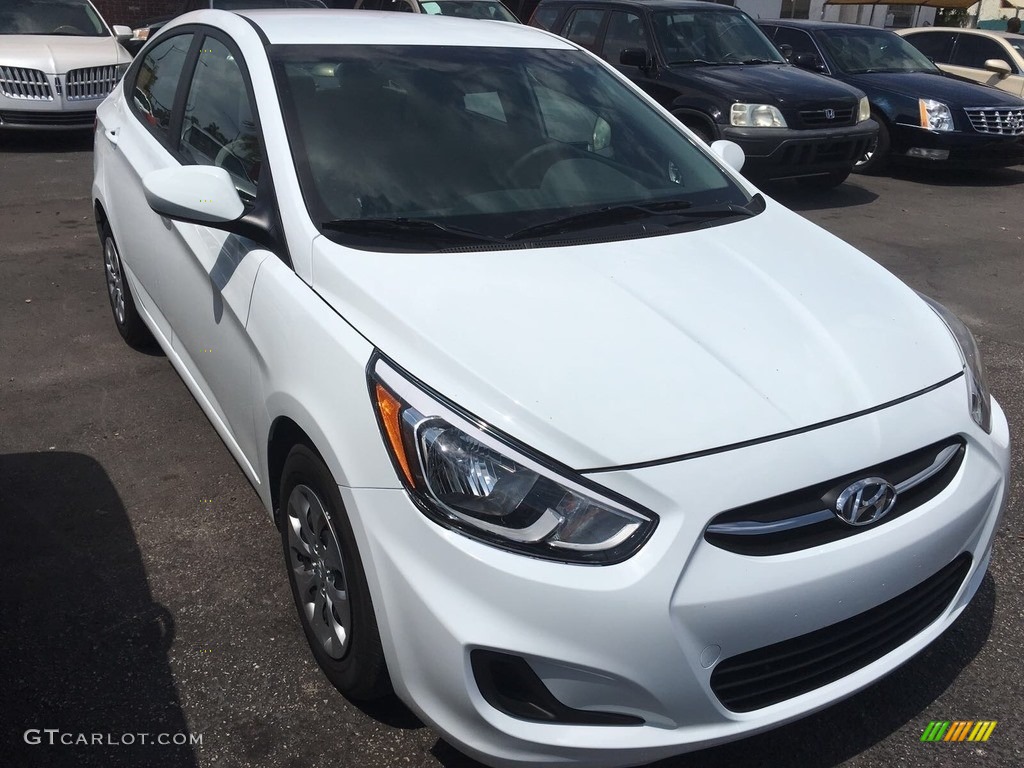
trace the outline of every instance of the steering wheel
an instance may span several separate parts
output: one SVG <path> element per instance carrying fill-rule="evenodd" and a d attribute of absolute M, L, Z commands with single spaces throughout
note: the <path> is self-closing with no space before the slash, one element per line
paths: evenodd
<path fill-rule="evenodd" d="M 525 187 L 538 186 L 544 175 L 555 162 L 565 159 L 575 159 L 586 156 L 587 153 L 571 145 L 556 141 L 550 141 L 532 148 L 520 157 L 509 167 L 508 174 L 516 185 Z"/>
<path fill-rule="evenodd" d="M 53 30 L 52 34 L 70 34 L 77 35 L 84 34 L 82 30 L 72 25 L 61 25 Z"/>

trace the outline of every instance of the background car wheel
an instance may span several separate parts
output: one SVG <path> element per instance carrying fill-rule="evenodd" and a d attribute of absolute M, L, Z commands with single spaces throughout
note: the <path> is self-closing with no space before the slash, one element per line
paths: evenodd
<path fill-rule="evenodd" d="M 116 242 L 108 225 L 104 224 L 101 237 L 103 249 L 105 281 L 108 295 L 116 327 L 123 339 L 132 347 L 144 347 L 152 344 L 154 339 L 138 312 L 125 274 Z"/>
<path fill-rule="evenodd" d="M 687 127 L 707 144 L 710 145 L 715 139 L 711 130 L 705 125 L 699 122 L 692 120 L 688 121 L 683 121 L 681 117 L 680 119 Z"/>
<path fill-rule="evenodd" d="M 798 179 L 799 183 L 804 186 L 816 189 L 830 189 L 838 186 L 844 182 L 850 174 L 851 170 L 844 170 L 840 171 L 835 171 L 825 174 L 816 176 L 804 177 Z"/>
<path fill-rule="evenodd" d="M 349 521 L 343 507 L 336 483 L 320 457 L 307 446 L 297 445 L 289 454 L 282 471 L 280 522 L 282 544 L 293 596 L 303 630 L 316 661 L 332 684 L 346 697 L 355 700 L 373 700 L 387 695 L 392 691 L 364 572 Z"/>
<path fill-rule="evenodd" d="M 880 127 L 876 139 L 869 147 L 865 155 L 854 164 L 853 172 L 867 174 L 877 174 L 882 172 L 889 166 L 890 140 L 889 133 L 885 124 L 879 116 L 872 115 Z"/>

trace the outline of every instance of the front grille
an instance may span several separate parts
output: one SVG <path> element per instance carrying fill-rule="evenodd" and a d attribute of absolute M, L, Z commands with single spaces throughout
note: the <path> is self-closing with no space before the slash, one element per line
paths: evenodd
<path fill-rule="evenodd" d="M 965 455 L 965 444 L 961 437 L 955 437 L 844 476 L 725 512 L 713 518 L 704 535 L 707 542 L 723 549 L 745 555 L 766 556 L 798 551 L 838 540 L 887 523 L 931 500 L 947 487 L 959 470 Z M 853 482 L 869 477 L 879 477 L 893 485 L 897 492 L 895 505 L 887 515 L 877 522 L 862 526 L 852 526 L 840 520 L 833 512 L 838 495 Z"/>
<path fill-rule="evenodd" d="M 105 98 L 115 87 L 119 78 L 118 67 L 113 65 L 72 70 L 68 72 L 65 85 L 66 91 L 66 99 L 70 101 L 85 100 Z"/>
<path fill-rule="evenodd" d="M 812 109 L 802 110 L 799 113 L 800 122 L 804 128 L 815 128 L 848 126 L 855 124 L 855 107 L 850 107 L 824 107 Z"/>
<path fill-rule="evenodd" d="M 0 90 L 8 98 L 44 101 L 53 101 L 53 96 L 49 83 L 44 73 L 38 70 L 6 66 L 0 66 Z"/>
<path fill-rule="evenodd" d="M 999 109 L 995 108 L 969 108 L 965 110 L 974 130 L 980 133 L 1014 136 L 1024 136 L 1024 108 Z"/>
<path fill-rule="evenodd" d="M 0 111 L 0 124 L 12 127 L 23 126 L 29 127 L 38 126 L 73 127 L 92 128 L 95 120 L 95 111 L 78 111 L 74 112 L 60 111 L 41 111 L 37 112 L 19 111 Z"/>
<path fill-rule="evenodd" d="M 725 707 L 734 712 L 747 712 L 769 706 L 808 692 L 844 677 L 883 657 L 921 632 L 944 612 L 957 593 L 970 569 L 971 555 L 964 553 L 925 581 L 881 605 L 843 621 L 810 633 L 726 659 L 717 665 L 711 677 L 712 690 Z"/>

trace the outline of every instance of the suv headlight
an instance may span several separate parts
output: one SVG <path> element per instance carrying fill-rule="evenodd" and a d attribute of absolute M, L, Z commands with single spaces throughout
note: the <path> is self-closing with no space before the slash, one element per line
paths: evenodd
<path fill-rule="evenodd" d="M 867 120 L 871 117 L 870 104 L 867 96 L 862 96 L 859 101 L 857 121 L 862 122 Z"/>
<path fill-rule="evenodd" d="M 787 124 L 781 113 L 775 106 L 764 104 L 756 104 L 736 103 L 731 106 L 730 115 L 730 124 L 739 127 L 765 127 L 786 128 Z"/>
<path fill-rule="evenodd" d="M 540 558 L 573 563 L 603 565 L 617 563 L 633 555 L 651 534 L 657 523 L 657 516 L 504 436 L 422 386 L 413 383 L 385 360 L 378 358 L 370 365 L 369 382 L 370 393 L 384 440 L 400 478 L 420 509 L 435 522 L 497 547 Z"/>
<path fill-rule="evenodd" d="M 933 299 L 923 294 L 919 294 L 943 321 L 956 341 L 963 361 L 969 401 L 969 410 L 974 421 L 986 432 L 991 432 L 991 399 L 986 376 L 979 349 L 972 333 L 962 321 L 951 311 Z"/>
<path fill-rule="evenodd" d="M 943 103 L 929 99 L 919 99 L 920 124 L 922 128 L 939 131 L 954 131 L 953 119 L 949 107 Z"/>

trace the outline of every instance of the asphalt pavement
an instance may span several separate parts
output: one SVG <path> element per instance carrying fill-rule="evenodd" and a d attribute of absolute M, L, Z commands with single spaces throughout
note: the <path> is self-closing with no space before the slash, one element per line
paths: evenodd
<path fill-rule="evenodd" d="M 475 766 L 395 701 L 370 709 L 352 706 L 327 683 L 309 654 L 291 603 L 277 535 L 237 466 L 165 358 L 124 346 L 110 317 L 90 199 L 92 165 L 90 137 L 0 135 L 0 766 L 340 766 L 346 768 L 465 768 Z M 659 768 L 1024 766 L 1022 623 L 1024 619 L 1022 462 L 1017 451 L 1007 513 L 996 542 L 992 566 L 975 600 L 954 626 L 922 654 L 868 690 L 813 716 L 753 738 L 658 763 Z M 790 182 L 767 189 L 774 197 L 863 250 L 918 290 L 928 293 L 958 312 L 978 335 L 994 393 L 1009 417 L 1014 444 L 1021 446 L 1024 412 L 1024 166 L 996 171 L 951 173 L 901 172 L 894 177 L 854 177 L 835 191 L 815 193 Z M 985 743 L 922 743 L 919 736 L 931 720 L 996 720 L 999 724 Z M 104 743 L 80 743 L 96 732 L 108 736 Z"/>

